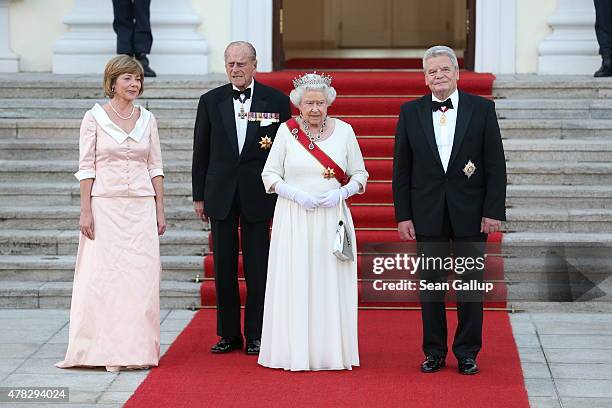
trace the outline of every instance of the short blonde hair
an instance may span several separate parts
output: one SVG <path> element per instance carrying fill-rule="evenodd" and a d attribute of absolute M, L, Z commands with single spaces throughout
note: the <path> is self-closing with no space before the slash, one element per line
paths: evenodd
<path fill-rule="evenodd" d="M 134 58 L 127 55 L 119 55 L 112 58 L 106 65 L 104 72 L 103 86 L 105 95 L 110 98 L 114 98 L 114 86 L 118 77 L 121 75 L 128 73 L 140 76 L 141 84 L 139 96 L 144 92 L 144 73 L 142 65 Z"/>

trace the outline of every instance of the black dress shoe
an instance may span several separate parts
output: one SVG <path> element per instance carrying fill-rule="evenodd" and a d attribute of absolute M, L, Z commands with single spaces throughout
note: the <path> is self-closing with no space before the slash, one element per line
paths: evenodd
<path fill-rule="evenodd" d="M 246 354 L 251 355 L 258 355 L 260 351 L 261 343 L 259 339 L 255 339 L 257 340 L 247 340 L 246 347 Z"/>
<path fill-rule="evenodd" d="M 460 373 L 466 375 L 473 375 L 478 373 L 479 371 L 478 367 L 475 360 L 471 358 L 466 358 L 459 360 L 458 367 L 459 374 Z"/>
<path fill-rule="evenodd" d="M 146 55 L 147 54 L 138 54 L 137 56 L 136 54 L 136 59 L 140 62 L 143 68 L 145 78 L 146 77 L 156 77 L 156 72 L 151 69 L 149 65 L 149 61 Z"/>
<path fill-rule="evenodd" d="M 440 356 L 427 356 L 426 360 L 422 363 L 421 368 L 422 373 L 432 373 L 438 371 L 445 366 L 445 358 Z"/>
<path fill-rule="evenodd" d="M 228 353 L 234 350 L 242 349 L 243 345 L 242 339 L 238 337 L 229 337 L 227 338 L 221 338 L 221 340 L 211 348 L 211 352 L 220 354 L 223 353 Z"/>
<path fill-rule="evenodd" d="M 594 72 L 594 77 L 608 77 L 612 76 L 612 55 L 605 55 L 603 56 L 602 57 L 602 64 L 598 71 Z"/>

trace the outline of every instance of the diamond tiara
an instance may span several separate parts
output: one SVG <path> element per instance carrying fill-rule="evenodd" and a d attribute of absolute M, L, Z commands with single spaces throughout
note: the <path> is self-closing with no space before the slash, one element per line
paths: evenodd
<path fill-rule="evenodd" d="M 332 77 L 323 73 L 319 74 L 315 71 L 312 73 L 305 73 L 304 75 L 294 78 L 293 82 L 294 88 L 305 86 L 318 85 L 322 85 L 331 86 Z"/>

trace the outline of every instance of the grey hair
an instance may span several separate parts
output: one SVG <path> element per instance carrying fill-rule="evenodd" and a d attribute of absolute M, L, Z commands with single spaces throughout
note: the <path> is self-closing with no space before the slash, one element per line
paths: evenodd
<path fill-rule="evenodd" d="M 249 58 L 252 60 L 256 60 L 256 50 L 254 46 L 249 42 L 245 41 L 234 41 L 229 43 L 225 49 L 224 54 L 224 60 L 227 61 L 228 57 L 228 53 L 229 49 L 235 46 L 242 46 L 247 48 L 249 52 Z"/>
<path fill-rule="evenodd" d="M 428 49 L 425 53 L 423 57 L 423 70 L 426 71 L 427 69 L 427 60 L 440 56 L 446 56 L 450 59 L 453 66 L 455 70 L 459 70 L 458 62 L 457 57 L 454 51 L 450 47 L 438 45 L 439 46 L 434 46 Z"/>
<path fill-rule="evenodd" d="M 306 84 L 299 86 L 291 91 L 289 96 L 290 100 L 295 107 L 298 107 L 301 102 L 305 92 L 308 91 L 316 91 L 323 92 L 324 96 L 328 105 L 330 105 L 335 101 L 337 93 L 334 87 L 327 85 L 323 83 L 314 83 L 312 84 Z M 315 80 L 321 76 L 315 73 L 309 73 L 311 74 L 306 74 L 301 78 L 306 78 L 310 79 Z"/>

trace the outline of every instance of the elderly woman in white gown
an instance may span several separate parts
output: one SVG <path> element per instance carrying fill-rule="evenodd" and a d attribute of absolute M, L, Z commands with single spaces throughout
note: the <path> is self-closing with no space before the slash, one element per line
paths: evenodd
<path fill-rule="evenodd" d="M 332 254 L 334 238 L 339 219 L 340 206 L 344 206 L 344 221 L 351 232 L 351 241 L 356 242 L 352 219 L 344 200 L 355 194 L 364 192 L 368 176 L 354 131 L 349 124 L 327 115 L 327 108 L 334 101 L 336 94 L 329 77 L 311 73 L 296 79 L 289 99 L 300 111 L 299 118 L 288 121 L 279 128 L 262 174 L 263 181 L 268 193 L 277 193 L 279 197 L 274 214 L 268 268 L 261 347 L 258 363 L 267 367 L 296 371 L 303 370 L 328 370 L 351 369 L 359 364 L 357 329 L 357 304 L 358 300 L 357 265 L 355 261 L 341 261 Z M 338 173 L 346 173 L 343 182 L 334 177 L 334 172 L 313 155 L 313 150 L 321 150 L 339 167 Z M 297 140 L 298 124 L 303 136 L 304 144 Z M 356 248 L 353 244 L 353 255 L 356 260 Z M 292 124 L 296 130 L 291 133 Z"/>

